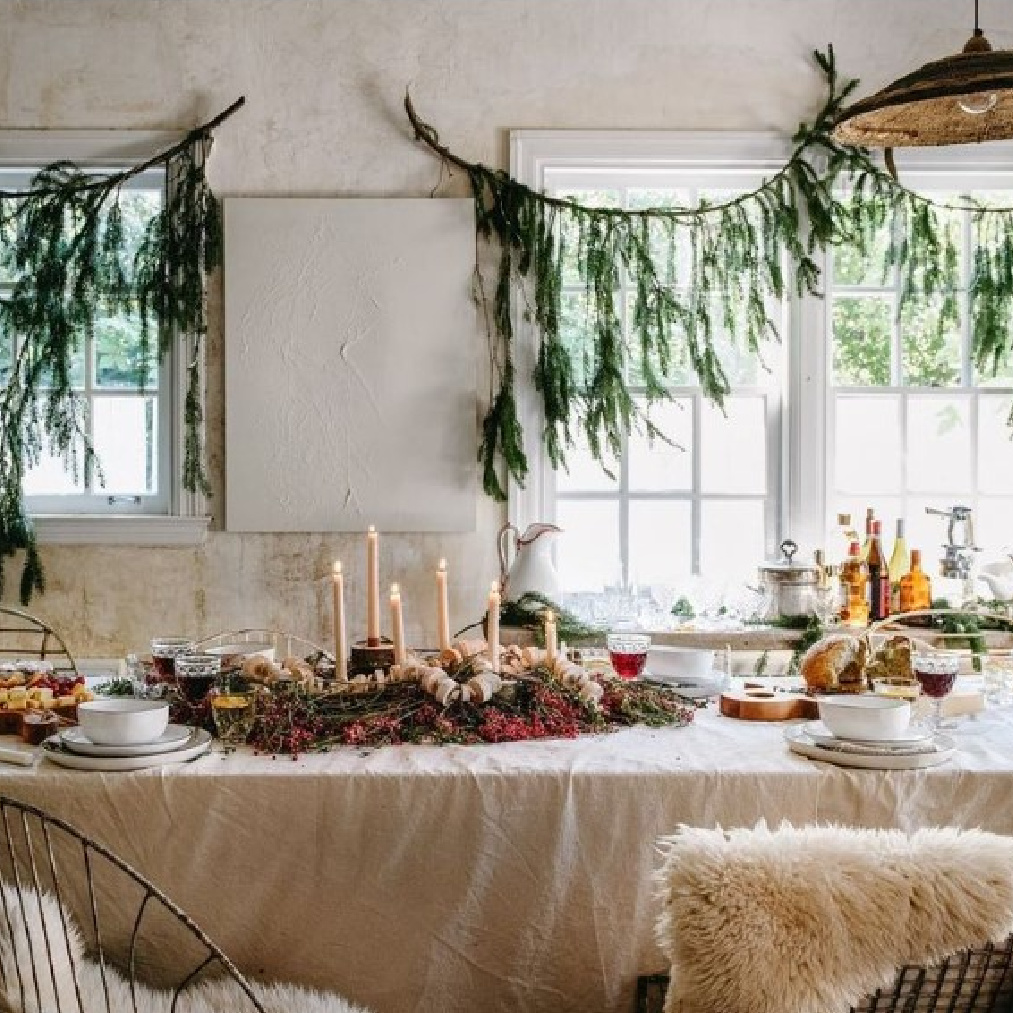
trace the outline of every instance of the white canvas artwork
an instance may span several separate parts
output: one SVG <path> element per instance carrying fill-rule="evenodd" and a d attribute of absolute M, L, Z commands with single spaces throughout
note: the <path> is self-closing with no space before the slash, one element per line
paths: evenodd
<path fill-rule="evenodd" d="M 475 529 L 477 428 L 476 348 L 482 346 L 471 291 L 475 253 L 474 204 L 470 199 L 356 199 L 238 198 L 225 200 L 226 524 L 230 531 L 285 532 L 360 531 L 372 523 L 382 530 L 424 532 L 470 531 Z"/>

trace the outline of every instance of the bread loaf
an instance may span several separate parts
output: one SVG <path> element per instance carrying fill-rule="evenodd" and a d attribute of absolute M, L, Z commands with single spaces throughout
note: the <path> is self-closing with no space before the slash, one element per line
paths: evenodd
<path fill-rule="evenodd" d="M 803 656 L 800 665 L 801 674 L 808 690 L 827 693 L 842 692 L 860 693 L 865 687 L 865 669 L 867 657 L 867 646 L 864 639 L 846 634 L 832 634 L 825 637 L 808 649 Z"/>

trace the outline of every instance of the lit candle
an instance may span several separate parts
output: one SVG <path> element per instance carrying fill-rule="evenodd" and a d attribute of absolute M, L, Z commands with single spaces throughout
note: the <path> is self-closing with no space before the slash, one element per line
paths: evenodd
<path fill-rule="evenodd" d="M 439 646 L 441 652 L 450 649 L 450 635 L 448 597 L 447 570 L 446 559 L 440 559 L 436 577 L 438 600 L 438 624 Z"/>
<path fill-rule="evenodd" d="M 544 627 L 544 634 L 547 660 L 551 662 L 556 658 L 558 650 L 557 637 L 557 626 L 554 613 L 548 610 L 545 612 Z"/>
<path fill-rule="evenodd" d="M 501 596 L 498 582 L 492 582 L 488 603 L 487 625 L 488 629 L 488 648 L 493 671 L 497 675 L 500 671 L 499 633 Z"/>
<path fill-rule="evenodd" d="M 333 565 L 333 615 L 336 670 L 335 674 L 337 679 L 342 682 L 347 681 L 347 662 L 348 654 L 346 636 L 346 625 L 344 605 L 344 593 L 342 565 L 340 561 L 335 561 Z"/>
<path fill-rule="evenodd" d="M 390 605 L 392 629 L 392 636 L 394 648 L 394 663 L 402 666 L 405 662 L 404 633 L 401 596 L 398 583 L 391 584 Z"/>
<path fill-rule="evenodd" d="M 379 579 L 379 551 L 378 534 L 374 525 L 370 525 L 367 534 L 367 645 L 375 647 L 380 645 L 380 602 Z"/>

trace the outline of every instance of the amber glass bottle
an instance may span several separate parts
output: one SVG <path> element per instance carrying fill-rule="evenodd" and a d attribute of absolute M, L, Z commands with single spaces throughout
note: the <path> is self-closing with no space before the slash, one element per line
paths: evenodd
<path fill-rule="evenodd" d="M 890 592 L 888 567 L 881 545 L 881 521 L 874 521 L 871 543 L 867 562 L 868 572 L 868 585 L 869 619 L 873 622 L 886 618 L 890 611 Z"/>
<path fill-rule="evenodd" d="M 842 566 L 840 575 L 841 621 L 851 626 L 865 626 L 868 619 L 868 604 L 866 596 L 866 568 L 861 558 L 861 550 L 858 541 L 854 540 L 850 544 L 848 557 Z"/>
<path fill-rule="evenodd" d="M 900 608 L 902 612 L 908 612 L 931 608 L 931 586 L 929 577 L 921 568 L 920 549 L 911 549 L 911 563 L 909 572 L 902 577 L 900 583 Z"/>

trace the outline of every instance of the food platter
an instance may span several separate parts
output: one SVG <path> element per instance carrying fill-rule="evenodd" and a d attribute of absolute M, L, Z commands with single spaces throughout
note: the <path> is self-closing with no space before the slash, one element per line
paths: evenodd
<path fill-rule="evenodd" d="M 851 749 L 835 748 L 817 743 L 807 733 L 804 725 L 787 728 L 784 735 L 790 751 L 808 758 L 846 767 L 886 770 L 906 770 L 933 767 L 945 762 L 953 756 L 957 745 L 948 735 L 937 735 L 934 740 L 934 750 L 903 751 L 888 747 L 880 752 L 878 747 L 865 747 L 861 752 L 856 746 Z"/>

